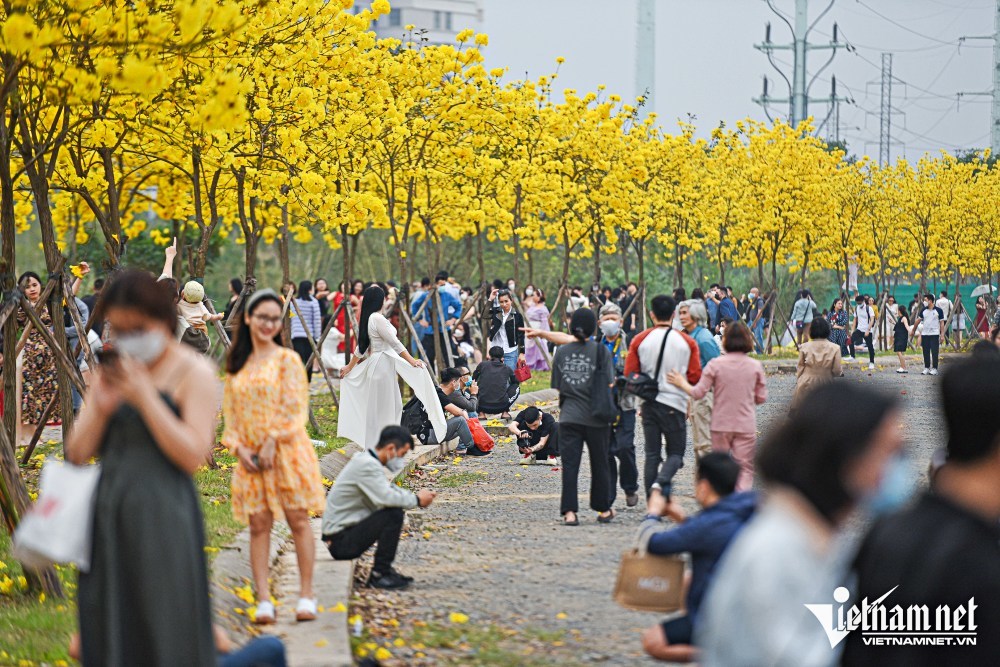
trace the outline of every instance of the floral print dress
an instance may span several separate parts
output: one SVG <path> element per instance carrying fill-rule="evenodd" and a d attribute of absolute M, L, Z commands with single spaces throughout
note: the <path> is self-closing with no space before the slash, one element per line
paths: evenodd
<path fill-rule="evenodd" d="M 282 348 L 264 360 L 249 361 L 238 373 L 227 375 L 224 392 L 223 411 L 225 427 L 221 443 L 233 452 L 240 446 L 259 453 L 268 437 L 276 438 L 276 453 L 274 467 L 254 473 L 237 464 L 232 475 L 232 504 L 234 518 L 244 523 L 254 514 L 270 511 L 278 521 L 284 518 L 284 510 L 304 510 L 323 511 L 325 503 L 325 493 L 316 453 L 306 429 L 309 405 L 309 394 L 305 370 L 298 355 L 292 349 Z"/>
<path fill-rule="evenodd" d="M 53 354 L 42 335 L 36 328 L 32 327 L 23 350 L 21 417 L 23 424 L 38 424 L 46 408 L 56 393 L 58 388 L 56 367 Z M 52 321 L 47 308 L 43 307 L 38 312 L 40 319 L 47 327 L 51 327 Z M 21 328 L 27 325 L 28 319 L 23 309 L 18 309 L 17 323 Z"/>
<path fill-rule="evenodd" d="M 829 340 L 838 345 L 844 352 L 847 342 L 847 332 L 846 328 L 848 324 L 848 315 L 846 310 L 834 311 L 829 314 L 829 320 L 831 328 Z M 834 325 L 844 327 L 841 329 L 833 329 Z"/>

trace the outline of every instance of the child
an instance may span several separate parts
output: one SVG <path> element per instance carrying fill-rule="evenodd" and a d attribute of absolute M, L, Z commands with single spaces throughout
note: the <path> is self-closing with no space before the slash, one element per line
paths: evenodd
<path fill-rule="evenodd" d="M 903 309 L 900 309 L 893 331 L 893 349 L 897 354 L 899 362 L 899 368 L 895 371 L 900 374 L 904 374 L 908 373 L 905 355 L 907 351 L 909 339 L 909 326 L 908 319 Z"/>
<path fill-rule="evenodd" d="M 204 287 L 196 281 L 189 281 L 184 286 L 180 300 L 177 305 L 180 316 L 185 320 L 189 327 L 184 331 L 181 341 L 197 350 L 202 354 L 206 354 L 210 346 L 207 323 L 220 320 L 225 316 L 221 313 L 211 314 L 203 303 L 205 296 Z"/>

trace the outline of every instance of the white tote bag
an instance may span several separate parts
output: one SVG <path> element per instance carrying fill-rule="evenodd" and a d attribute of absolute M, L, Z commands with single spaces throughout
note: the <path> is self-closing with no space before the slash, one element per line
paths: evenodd
<path fill-rule="evenodd" d="M 18 525 L 13 538 L 13 556 L 24 565 L 35 569 L 57 563 L 74 563 L 83 572 L 89 571 L 91 552 L 94 505 L 97 485 L 100 475 L 100 465 L 78 466 L 53 459 L 47 459 L 41 472 L 39 497 Z"/>

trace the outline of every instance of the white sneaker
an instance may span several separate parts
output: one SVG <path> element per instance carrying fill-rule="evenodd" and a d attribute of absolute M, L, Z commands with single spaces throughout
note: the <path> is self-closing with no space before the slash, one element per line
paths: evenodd
<path fill-rule="evenodd" d="M 869 363 L 868 365 L 868 369 L 870 370 L 874 370 L 876 367 L 874 363 Z"/>
<path fill-rule="evenodd" d="M 854 362 L 856 360 L 853 356 L 849 356 L 845 358 L 844 361 L 850 362 Z"/>
<path fill-rule="evenodd" d="M 519 463 L 521 465 L 532 465 L 535 461 L 534 455 L 532 454 L 523 458 Z"/>
<path fill-rule="evenodd" d="M 559 464 L 558 458 L 551 456 L 547 458 L 535 461 L 539 464 L 542 464 L 551 466 L 555 466 Z"/>
<path fill-rule="evenodd" d="M 263 601 L 258 604 L 255 612 L 253 621 L 255 624 L 262 625 L 274 624 L 276 619 L 275 612 L 275 607 L 271 601 Z"/>
<path fill-rule="evenodd" d="M 937 374 L 938 376 L 938 369 L 936 368 L 934 368 L 930 370 L 930 375 L 936 376 Z"/>
<path fill-rule="evenodd" d="M 296 620 L 300 622 L 307 621 L 311 621 L 317 619 L 317 600 L 314 598 L 300 598 L 296 608 Z"/>
<path fill-rule="evenodd" d="M 930 373 L 930 369 L 928 368 L 924 368 L 921 373 L 923 375 L 929 375 Z"/>
<path fill-rule="evenodd" d="M 908 372 L 909 371 L 901 367 L 899 368 L 897 368 L 895 372 L 901 374 L 907 374 Z"/>

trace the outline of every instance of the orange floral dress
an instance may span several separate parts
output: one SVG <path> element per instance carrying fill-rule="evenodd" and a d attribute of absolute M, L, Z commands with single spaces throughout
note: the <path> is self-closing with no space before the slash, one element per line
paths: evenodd
<path fill-rule="evenodd" d="M 254 474 L 237 463 L 232 476 L 232 506 L 235 519 L 247 524 L 249 516 L 269 510 L 278 519 L 283 519 L 285 510 L 304 510 L 323 511 L 325 503 L 325 493 L 316 453 L 306 429 L 309 396 L 305 370 L 299 357 L 293 350 L 282 348 L 264 361 L 249 362 L 237 373 L 226 377 L 223 405 L 225 428 L 221 442 L 233 453 L 240 445 L 259 453 L 268 437 L 276 437 L 276 454 L 274 467 Z"/>

